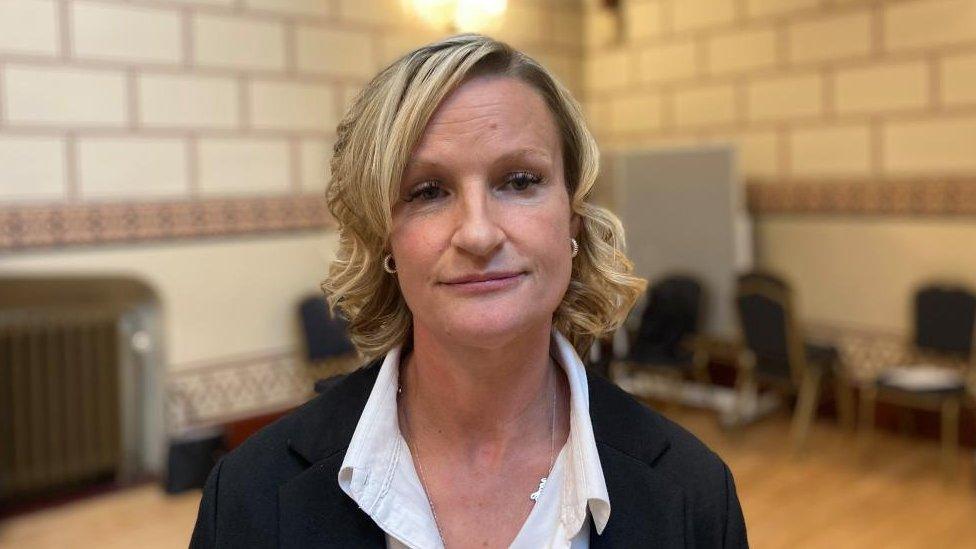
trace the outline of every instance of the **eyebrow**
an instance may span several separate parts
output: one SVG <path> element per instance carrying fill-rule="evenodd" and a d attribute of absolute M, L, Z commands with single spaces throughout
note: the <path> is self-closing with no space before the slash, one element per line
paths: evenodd
<path fill-rule="evenodd" d="M 530 147 L 508 151 L 497 158 L 494 162 L 501 162 L 510 161 L 528 158 L 550 162 L 553 160 L 549 152 L 543 149 Z M 412 157 L 407 162 L 407 168 L 426 167 L 441 167 L 443 164 L 437 160 L 420 157 Z"/>

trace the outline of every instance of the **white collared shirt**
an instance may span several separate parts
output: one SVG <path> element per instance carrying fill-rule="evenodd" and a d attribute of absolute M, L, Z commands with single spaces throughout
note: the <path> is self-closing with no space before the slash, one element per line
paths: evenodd
<path fill-rule="evenodd" d="M 443 547 L 426 494 L 414 467 L 409 448 L 399 430 L 397 418 L 397 392 L 401 346 L 387 353 L 343 461 L 338 476 L 339 485 L 386 534 L 388 547 L 426 549 Z M 536 548 L 540 547 L 586 549 L 589 544 L 590 516 L 598 534 L 603 532 L 610 515 L 610 503 L 590 420 L 588 390 L 585 368 L 568 340 L 553 329 L 554 356 L 565 371 L 570 389 L 570 431 L 565 446 L 561 449 L 542 493 L 510 547 L 515 548 Z"/>

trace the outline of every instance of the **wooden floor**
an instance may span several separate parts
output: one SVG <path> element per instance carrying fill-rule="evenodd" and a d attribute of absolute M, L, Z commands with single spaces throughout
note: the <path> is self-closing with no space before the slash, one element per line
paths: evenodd
<path fill-rule="evenodd" d="M 168 496 L 155 485 L 146 485 L 14 518 L 0 525 L 0 548 L 23 549 L 27 548 L 114 549 L 128 548 L 145 549 L 186 547 L 195 517 L 200 494 L 196 491 L 177 496 Z"/>
<path fill-rule="evenodd" d="M 737 482 L 752 548 L 870 548 L 976 547 L 976 490 L 973 485 L 971 451 L 960 458 L 958 481 L 948 486 L 940 478 L 938 446 L 930 442 L 879 433 L 865 459 L 858 457 L 854 439 L 824 419 L 813 427 L 809 452 L 801 459 L 792 459 L 786 449 L 788 422 L 784 414 L 774 416 L 735 434 L 720 431 L 711 414 L 685 409 L 664 409 L 665 413 L 697 434 L 729 463 Z M 154 486 L 145 486 L 17 518 L 0 525 L 0 548 L 133 548 L 144 549 L 185 547 L 195 518 L 199 492 L 169 498 Z"/>
<path fill-rule="evenodd" d="M 879 432 L 863 454 L 858 454 L 856 438 L 825 419 L 815 423 L 806 454 L 796 459 L 788 450 L 788 417 L 781 413 L 733 434 L 721 431 L 710 415 L 683 410 L 672 413 L 664 412 L 696 434 L 726 460 L 734 474 L 752 548 L 911 548 L 976 547 L 976 490 L 973 483 L 972 450 L 961 452 L 956 479 L 948 485 L 941 475 L 939 446 L 933 442 Z"/>

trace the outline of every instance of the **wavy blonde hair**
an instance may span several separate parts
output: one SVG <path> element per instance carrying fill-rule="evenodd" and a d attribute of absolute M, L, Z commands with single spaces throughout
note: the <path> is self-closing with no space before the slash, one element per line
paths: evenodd
<path fill-rule="evenodd" d="M 619 327 L 647 283 L 633 274 L 633 264 L 624 254 L 624 231 L 617 217 L 608 210 L 586 202 L 598 174 L 599 153 L 578 105 L 567 90 L 539 63 L 504 43 L 479 35 L 459 35 L 416 49 L 381 71 L 360 93 L 339 124 L 331 166 L 332 180 L 326 192 L 328 208 L 338 224 L 339 249 L 322 286 L 333 309 L 337 308 L 348 321 L 349 335 L 362 356 L 369 359 L 382 355 L 411 336 L 412 317 L 395 278 L 382 269 L 382 259 L 388 249 L 392 223 L 392 209 L 406 163 L 436 108 L 458 85 L 477 76 L 509 76 L 527 82 L 544 98 L 556 121 L 561 140 L 567 188 L 572 211 L 580 217 L 578 256 L 574 260 L 570 284 L 553 317 L 553 325 L 570 340 L 577 352 L 583 356 L 595 338 Z"/>

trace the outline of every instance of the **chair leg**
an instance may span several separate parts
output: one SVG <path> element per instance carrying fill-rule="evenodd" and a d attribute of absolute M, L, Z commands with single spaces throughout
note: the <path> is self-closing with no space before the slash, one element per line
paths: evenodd
<path fill-rule="evenodd" d="M 959 423 L 960 403 L 959 399 L 951 398 L 944 401 L 941 408 L 941 438 L 944 479 L 947 483 L 954 479 L 956 472 L 958 460 L 959 438 Z"/>
<path fill-rule="evenodd" d="M 855 427 L 855 407 L 853 389 L 847 379 L 841 377 L 837 377 L 834 382 L 835 398 L 837 407 L 839 423 L 844 430 L 849 431 L 853 431 Z"/>
<path fill-rule="evenodd" d="M 692 358 L 693 374 L 695 381 L 707 385 L 711 384 L 711 381 L 708 367 L 710 360 L 710 355 L 707 350 L 698 348 L 694 351 Z"/>
<path fill-rule="evenodd" d="M 613 360 L 608 367 L 608 378 L 616 384 L 618 384 L 624 379 L 628 378 L 631 374 L 632 368 L 629 362 L 622 360 Z"/>
<path fill-rule="evenodd" d="M 875 409 L 876 405 L 877 389 L 872 386 L 865 386 L 861 388 L 860 397 L 859 425 L 858 442 L 862 453 L 868 450 L 872 442 L 875 419 Z"/>
<path fill-rule="evenodd" d="M 972 483 L 976 484 L 976 450 L 973 450 L 971 456 L 971 463 L 968 467 L 970 468 L 971 474 L 970 478 Z M 972 409 L 971 407 L 967 406 L 971 411 L 971 418 L 976 424 L 976 409 Z M 969 457 L 967 453 L 967 458 Z"/>
<path fill-rule="evenodd" d="M 754 375 L 752 368 L 747 367 L 745 368 L 740 368 L 736 376 L 735 385 L 736 395 L 735 402 L 734 419 L 736 426 L 741 427 L 745 425 L 750 406 L 755 406 L 756 390 Z"/>
<path fill-rule="evenodd" d="M 683 377 L 680 372 L 668 371 L 663 371 L 660 378 L 671 388 L 671 396 L 663 399 L 661 412 L 668 416 L 672 414 L 680 409 L 680 393 L 683 381 Z"/>
<path fill-rule="evenodd" d="M 805 373 L 801 385 L 792 421 L 791 434 L 793 441 L 793 449 L 796 454 L 803 450 L 816 411 L 822 375 L 821 370 L 809 368 Z"/>

